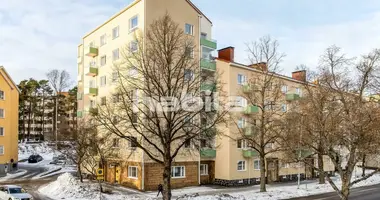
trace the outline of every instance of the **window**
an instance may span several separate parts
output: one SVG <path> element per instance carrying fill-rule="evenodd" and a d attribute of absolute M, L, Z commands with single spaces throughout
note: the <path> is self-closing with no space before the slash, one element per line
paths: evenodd
<path fill-rule="evenodd" d="M 5 113 L 4 109 L 0 109 L 0 118 L 5 118 Z"/>
<path fill-rule="evenodd" d="M 186 57 L 190 58 L 194 58 L 194 49 L 190 47 L 186 47 L 185 52 Z"/>
<path fill-rule="evenodd" d="M 300 88 L 296 88 L 296 94 L 298 94 L 301 98 L 302 94 L 302 90 Z"/>
<path fill-rule="evenodd" d="M 173 166 L 171 172 L 172 178 L 181 178 L 185 177 L 185 167 L 183 166 Z"/>
<path fill-rule="evenodd" d="M 246 166 L 244 165 L 246 165 L 245 161 L 238 161 L 237 166 L 237 170 L 240 171 L 245 171 L 246 170 Z"/>
<path fill-rule="evenodd" d="M 283 85 L 281 88 L 281 92 L 285 94 L 287 93 L 288 89 L 287 85 Z"/>
<path fill-rule="evenodd" d="M 185 69 L 184 76 L 185 81 L 189 81 L 193 80 L 194 76 L 194 74 L 192 70 L 190 69 Z"/>
<path fill-rule="evenodd" d="M 4 127 L 0 127 L 0 136 L 4 136 L 4 131 L 5 133 L 4 128 Z"/>
<path fill-rule="evenodd" d="M 105 34 L 101 36 L 100 39 L 100 45 L 102 46 L 106 44 L 106 34 Z"/>
<path fill-rule="evenodd" d="M 135 166 L 128 166 L 128 178 L 137 178 L 137 176 L 138 168 Z"/>
<path fill-rule="evenodd" d="M 137 41 L 131 41 L 130 44 L 130 51 L 134 53 L 138 51 L 138 45 Z"/>
<path fill-rule="evenodd" d="M 191 140 L 189 139 L 185 141 L 184 147 L 186 148 L 190 148 L 191 146 Z"/>
<path fill-rule="evenodd" d="M 254 160 L 254 170 L 260 170 L 260 160 Z"/>
<path fill-rule="evenodd" d="M 96 107 L 95 102 L 94 100 L 90 100 L 90 108 L 95 108 Z"/>
<path fill-rule="evenodd" d="M 132 123 L 137 123 L 138 122 L 138 118 L 137 113 L 132 113 Z"/>
<path fill-rule="evenodd" d="M 118 26 L 114 28 L 113 27 L 112 34 L 113 39 L 117 38 L 118 36 L 119 38 L 119 26 Z"/>
<path fill-rule="evenodd" d="M 102 97 L 101 100 L 101 105 L 106 105 L 106 97 Z"/>
<path fill-rule="evenodd" d="M 112 75 L 112 82 L 117 82 L 118 78 L 118 72 L 113 72 Z"/>
<path fill-rule="evenodd" d="M 266 147 L 264 148 L 273 149 L 273 145 L 275 144 L 271 143 L 268 143 L 264 146 Z"/>
<path fill-rule="evenodd" d="M 207 39 L 207 33 L 203 33 L 202 31 L 201 35 L 201 39 Z"/>
<path fill-rule="evenodd" d="M 266 110 L 272 110 L 272 112 L 275 108 L 275 102 L 271 101 L 270 102 L 266 102 L 265 107 Z"/>
<path fill-rule="evenodd" d="M 118 94 L 114 94 L 113 97 L 113 103 L 116 103 L 120 101 L 120 95 Z"/>
<path fill-rule="evenodd" d="M 0 155 L 4 155 L 4 146 L 2 145 L 0 145 Z"/>
<path fill-rule="evenodd" d="M 239 107 L 246 107 L 247 105 L 247 100 L 245 98 L 241 97 L 237 97 L 236 100 L 236 106 Z"/>
<path fill-rule="evenodd" d="M 247 147 L 247 141 L 243 139 L 239 139 L 238 141 L 237 139 L 237 148 L 240 149 L 246 149 Z"/>
<path fill-rule="evenodd" d="M 106 86 L 106 76 L 102 76 L 101 78 L 100 76 L 100 86 L 102 87 Z"/>
<path fill-rule="evenodd" d="M 138 26 L 138 16 L 135 16 L 131 18 L 129 24 L 130 22 L 130 31 L 131 31 L 135 30 Z"/>
<path fill-rule="evenodd" d="M 1 91 L 0 89 L 0 100 L 4 100 L 5 99 L 5 95 L 4 91 Z"/>
<path fill-rule="evenodd" d="M 114 138 L 113 140 L 112 147 L 117 148 L 119 147 L 119 138 Z"/>
<path fill-rule="evenodd" d="M 238 128 L 245 128 L 246 122 L 247 121 L 243 118 L 240 118 L 238 121 Z"/>
<path fill-rule="evenodd" d="M 129 72 L 129 76 L 133 77 L 137 76 L 138 72 L 138 71 L 136 67 L 132 67 L 130 68 L 128 74 Z"/>
<path fill-rule="evenodd" d="M 101 66 L 107 65 L 106 64 L 106 55 L 103 55 L 101 58 Z"/>
<path fill-rule="evenodd" d="M 289 168 L 290 164 L 289 166 L 289 163 L 281 162 L 281 168 Z"/>
<path fill-rule="evenodd" d="M 185 24 L 185 33 L 189 35 L 193 35 L 194 29 L 193 25 L 189 24 Z"/>
<path fill-rule="evenodd" d="M 200 142 L 200 147 L 202 148 L 206 148 L 207 146 L 207 141 L 205 139 L 201 139 Z"/>
<path fill-rule="evenodd" d="M 201 164 L 200 167 L 200 175 L 208 175 L 208 164 Z"/>
<path fill-rule="evenodd" d="M 281 108 L 282 112 L 287 112 L 287 104 L 282 104 Z"/>
<path fill-rule="evenodd" d="M 118 48 L 114 50 L 113 51 L 113 61 L 120 59 L 119 58 L 119 48 Z"/>
<path fill-rule="evenodd" d="M 238 84 L 241 85 L 245 84 L 246 82 L 246 78 L 247 80 L 246 76 L 242 75 L 243 74 L 238 74 Z"/>

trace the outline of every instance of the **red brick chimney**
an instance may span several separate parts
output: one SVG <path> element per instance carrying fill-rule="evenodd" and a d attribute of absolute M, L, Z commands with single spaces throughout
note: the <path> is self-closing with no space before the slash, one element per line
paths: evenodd
<path fill-rule="evenodd" d="M 254 64 L 248 66 L 251 67 L 261 71 L 268 71 L 267 63 L 265 62 L 261 62 L 259 63 Z"/>
<path fill-rule="evenodd" d="M 224 60 L 230 62 L 234 62 L 234 47 L 230 47 L 232 46 L 228 47 L 218 50 L 218 59 Z"/>
<path fill-rule="evenodd" d="M 296 80 L 303 81 L 301 82 L 306 82 L 306 70 L 302 70 L 298 71 L 292 72 L 292 78 Z"/>

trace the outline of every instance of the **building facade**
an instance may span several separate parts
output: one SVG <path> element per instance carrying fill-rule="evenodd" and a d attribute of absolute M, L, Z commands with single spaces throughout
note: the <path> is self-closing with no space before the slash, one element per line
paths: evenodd
<path fill-rule="evenodd" d="M 5 175 L 7 171 L 12 170 L 17 168 L 18 156 L 18 119 L 19 111 L 18 113 L 19 91 L 17 86 L 6 71 L 4 67 L 0 66 L 0 175 Z"/>
<path fill-rule="evenodd" d="M 190 0 L 135 0 L 134 2 L 82 38 L 82 42 L 78 47 L 77 67 L 78 71 L 78 110 L 77 114 L 78 120 L 88 118 L 91 109 L 96 109 L 104 98 L 110 99 L 115 92 L 115 84 L 117 77 L 112 69 L 113 63 L 119 60 L 123 47 L 128 46 L 133 46 L 134 34 L 138 31 L 144 34 L 152 22 L 168 13 L 175 22 L 188 34 L 193 35 L 197 49 L 194 58 L 200 60 L 199 64 L 202 71 L 202 76 L 213 77 L 218 71 L 225 85 L 223 89 L 229 96 L 237 96 L 241 86 L 238 82 L 238 75 L 250 76 L 253 71 L 260 75 L 257 70 L 234 62 L 234 51 L 232 47 L 220 50 L 216 61 L 212 56 L 217 47 L 217 42 L 212 39 L 212 23 Z M 222 130 L 228 137 L 217 137 L 213 142 L 217 148 L 211 149 L 204 149 L 190 153 L 184 150 L 176 158 L 172 168 L 173 173 L 172 188 L 214 183 L 229 186 L 253 184 L 258 184 L 260 175 L 256 156 L 244 154 L 248 150 L 237 145 L 234 127 L 232 126 Z M 162 183 L 162 176 L 163 168 L 146 156 L 142 150 L 136 148 L 131 144 L 113 137 L 114 148 L 119 149 L 115 158 L 108 158 L 106 166 L 103 166 L 105 173 L 105 180 L 111 182 L 117 182 L 125 186 L 142 190 L 156 190 L 158 184 Z M 279 181 L 296 180 L 297 174 L 301 173 L 304 178 L 308 170 L 304 167 L 282 161 L 280 155 L 272 155 L 267 161 L 270 168 L 267 175 L 271 177 L 269 181 Z M 289 86 L 289 92 L 293 92 L 304 83 L 297 78 L 301 72 L 297 72 L 293 78 L 280 76 Z M 200 87 L 200 91 L 206 91 L 213 87 L 213 83 L 205 81 Z M 330 166 L 326 166 L 326 171 L 332 171 Z M 310 170 L 309 177 L 315 175 Z"/>

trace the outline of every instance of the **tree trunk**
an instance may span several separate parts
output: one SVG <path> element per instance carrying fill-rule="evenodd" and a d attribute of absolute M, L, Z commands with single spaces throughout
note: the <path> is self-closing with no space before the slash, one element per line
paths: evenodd
<path fill-rule="evenodd" d="M 99 188 L 101 193 L 103 193 L 104 192 L 101 181 L 99 180 L 98 179 Z"/>
<path fill-rule="evenodd" d="M 30 140 L 30 136 L 31 122 L 32 108 L 32 103 L 30 100 L 29 104 L 29 108 L 28 119 L 28 127 L 27 134 L 27 138 L 28 142 Z"/>
<path fill-rule="evenodd" d="M 345 178 L 343 178 L 342 181 L 342 185 L 341 194 L 340 196 L 341 200 L 348 200 L 349 194 L 350 194 L 350 190 L 349 185 L 350 181 Z"/>
<path fill-rule="evenodd" d="M 362 177 L 366 176 L 365 175 L 365 168 L 366 156 L 364 155 L 362 159 Z"/>
<path fill-rule="evenodd" d="M 323 155 L 319 153 L 318 156 L 318 169 L 320 170 L 319 173 L 319 184 L 325 184 L 325 175 L 323 165 L 324 167 L 323 159 Z"/>
<path fill-rule="evenodd" d="M 265 156 L 261 156 L 260 154 L 260 192 L 266 192 L 266 175 L 265 160 Z"/>
<path fill-rule="evenodd" d="M 163 199 L 166 200 L 170 200 L 172 196 L 171 189 L 171 161 L 165 161 L 164 164 L 163 181 Z"/>
<path fill-rule="evenodd" d="M 80 182 L 83 183 L 83 176 L 81 172 L 81 161 L 78 161 L 77 166 L 77 172 L 80 179 Z"/>

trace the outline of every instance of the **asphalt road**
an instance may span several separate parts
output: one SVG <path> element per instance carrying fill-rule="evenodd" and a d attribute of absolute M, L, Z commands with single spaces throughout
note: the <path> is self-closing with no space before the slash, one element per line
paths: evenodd
<path fill-rule="evenodd" d="M 351 193 L 349 197 L 350 200 L 380 200 L 380 184 L 377 185 L 367 186 L 356 188 L 351 189 Z M 340 200 L 340 199 L 336 192 L 330 192 L 332 193 L 327 193 L 318 195 L 296 198 L 288 199 L 291 200 Z"/>

